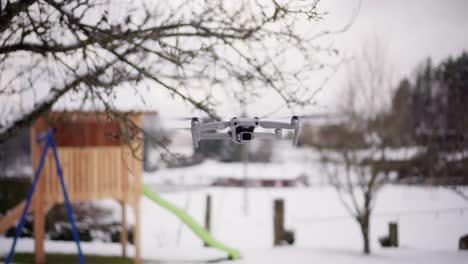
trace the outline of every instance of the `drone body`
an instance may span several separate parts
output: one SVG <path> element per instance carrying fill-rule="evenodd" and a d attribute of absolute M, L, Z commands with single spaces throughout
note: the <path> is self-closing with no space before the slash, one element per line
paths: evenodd
<path fill-rule="evenodd" d="M 242 144 L 248 143 L 255 139 L 281 139 L 282 135 L 282 129 L 289 129 L 294 130 L 293 145 L 297 144 L 300 128 L 300 119 L 296 116 L 292 116 L 290 123 L 271 121 L 262 121 L 259 117 L 249 118 L 240 118 L 234 117 L 229 121 L 225 121 L 204 123 L 200 123 L 199 119 L 194 116 L 191 120 L 191 130 L 194 149 L 197 148 L 199 140 L 231 140 L 235 143 Z M 257 127 L 268 129 L 274 129 L 274 133 L 264 132 L 254 132 Z M 223 130 L 229 128 L 227 131 L 217 131 L 219 130 Z"/>

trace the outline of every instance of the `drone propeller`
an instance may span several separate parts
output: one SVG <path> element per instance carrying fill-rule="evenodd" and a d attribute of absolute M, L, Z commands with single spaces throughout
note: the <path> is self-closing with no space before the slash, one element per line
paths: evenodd
<path fill-rule="evenodd" d="M 312 119 L 329 118 L 334 118 L 339 116 L 337 114 L 329 113 L 317 113 L 315 114 L 308 114 L 300 116 L 299 117 L 299 118 L 304 119 Z"/>
<path fill-rule="evenodd" d="M 188 121 L 193 119 L 195 117 L 169 117 L 167 118 L 162 118 L 164 119 L 174 121 Z"/>
<path fill-rule="evenodd" d="M 190 117 L 171 117 L 163 118 L 163 120 L 172 121 L 189 121 L 195 119 L 197 119 L 205 122 L 206 121 L 213 121 L 228 120 L 232 118 L 233 117 L 221 117 L 218 119 L 211 118 L 207 116 L 194 116 Z"/>
<path fill-rule="evenodd" d="M 297 115 L 281 116 L 263 117 L 263 119 L 289 119 L 295 117 L 299 118 L 300 119 L 316 119 L 329 118 L 333 118 L 340 117 L 336 114 L 330 113 L 314 113 L 312 114 Z"/>
<path fill-rule="evenodd" d="M 176 128 L 171 127 L 171 128 L 168 129 L 171 130 L 191 130 L 191 128 L 189 127 L 174 127 Z"/>

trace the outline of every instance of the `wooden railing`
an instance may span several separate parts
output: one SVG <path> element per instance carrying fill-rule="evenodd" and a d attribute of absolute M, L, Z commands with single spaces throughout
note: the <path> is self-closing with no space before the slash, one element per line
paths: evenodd
<path fill-rule="evenodd" d="M 133 204 L 133 200 L 137 191 L 136 183 L 139 182 L 136 176 L 141 165 L 140 161 L 134 158 L 130 150 L 124 146 L 116 146 L 112 147 L 89 147 L 85 148 L 67 147 L 58 147 L 59 157 L 63 172 L 65 182 L 71 201 L 87 201 L 96 199 L 111 198 Z M 48 153 L 41 179 L 41 181 L 46 182 L 44 186 L 44 200 L 48 203 L 58 203 L 63 202 L 63 195 L 58 178 L 52 153 Z"/>

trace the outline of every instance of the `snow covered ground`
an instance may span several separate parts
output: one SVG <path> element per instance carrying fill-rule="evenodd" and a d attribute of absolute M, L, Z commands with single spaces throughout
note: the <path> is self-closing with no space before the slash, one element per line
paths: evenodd
<path fill-rule="evenodd" d="M 304 248 L 345 248 L 359 252 L 361 245 L 359 229 L 352 219 L 348 218 L 345 210 L 339 202 L 333 189 L 329 188 L 269 189 L 252 189 L 248 191 L 248 215 L 244 217 L 243 204 L 244 191 L 242 189 L 210 188 L 211 189 L 191 191 L 184 194 L 167 194 L 163 196 L 185 209 L 201 223 L 203 218 L 205 195 L 211 193 L 213 201 L 212 232 L 220 240 L 233 247 L 244 248 L 270 248 L 272 244 L 272 212 L 273 200 L 277 198 L 285 198 L 286 210 L 286 226 L 296 231 L 296 246 Z M 383 189 L 378 198 L 374 217 L 371 224 L 373 248 L 379 248 L 377 241 L 378 237 L 388 233 L 388 221 L 398 221 L 400 230 L 400 244 L 405 248 L 413 248 L 448 251 L 456 251 L 459 237 L 468 232 L 468 208 L 466 202 L 449 191 L 442 189 L 430 189 L 411 187 L 390 186 Z M 201 246 L 201 242 L 184 226 L 178 226 L 178 220 L 145 198 L 142 202 L 144 210 L 143 227 L 145 234 L 144 243 L 148 249 L 167 246 L 193 247 Z M 444 211 L 440 209 L 465 207 L 465 210 Z M 407 216 L 407 212 L 421 213 Z"/>
<path fill-rule="evenodd" d="M 466 202 L 448 190 L 401 186 L 387 186 L 379 193 L 374 217 L 371 224 L 371 240 L 375 255 L 368 257 L 360 256 L 361 239 L 357 225 L 350 219 L 336 197 L 335 191 L 331 188 L 259 189 L 249 189 L 247 193 L 248 201 L 248 215 L 244 215 L 243 204 L 244 190 L 237 188 L 208 188 L 176 193 L 169 193 L 162 195 L 167 199 L 185 209 L 199 222 L 203 223 L 205 195 L 212 194 L 213 204 L 212 227 L 213 235 L 222 242 L 241 251 L 244 257 L 241 263 L 284 263 L 288 258 L 296 263 L 310 263 L 315 260 L 324 263 L 424 263 L 430 258 L 435 263 L 467 263 L 468 252 L 457 252 L 458 239 L 462 235 L 468 233 L 468 209 L 448 211 L 441 210 L 448 208 L 467 208 Z M 142 197 L 142 254 L 145 259 L 174 260 L 194 260 L 215 259 L 225 256 L 222 252 L 204 249 L 200 240 L 174 216 L 144 197 Z M 296 231 L 296 244 L 291 247 L 283 247 L 272 249 L 272 203 L 275 198 L 285 198 L 286 214 L 286 226 Z M 388 221 L 398 221 L 401 249 L 381 249 L 377 242 L 378 237 L 386 234 Z M 91 254 L 119 255 L 120 250 L 119 244 L 108 244 L 99 242 L 83 243 L 84 252 Z M 74 243 L 47 241 L 46 248 L 48 252 L 75 252 Z M 23 238 L 18 244 L 18 251 L 33 251 L 33 240 Z M 0 243 L 0 253 L 4 254 L 11 243 L 10 239 L 1 238 Z M 129 252 L 134 253 L 131 246 Z"/>
<path fill-rule="evenodd" d="M 440 252 L 424 250 L 406 249 L 400 249 L 380 250 L 369 256 L 365 256 L 354 251 L 345 249 L 314 249 L 293 247 L 295 248 L 284 248 L 248 250 L 244 251 L 245 258 L 235 263 L 238 264 L 247 264 L 256 263 L 260 264 L 267 263 L 275 263 L 308 264 L 312 263 L 329 264 L 408 264 L 434 264 L 439 263 L 443 264 L 447 263 L 454 264 L 466 264 L 468 259 L 468 254 L 465 252 Z M 227 261 L 223 264 L 233 263 Z"/>
<path fill-rule="evenodd" d="M 371 256 L 360 255 L 362 243 L 358 226 L 348 215 L 339 201 L 334 189 L 322 184 L 325 180 L 316 163 L 317 155 L 309 150 L 284 148 L 271 164 L 251 164 L 248 169 L 249 177 L 276 177 L 293 178 L 303 173 L 311 176 L 313 183 L 311 187 L 289 188 L 250 188 L 246 191 L 241 188 L 206 187 L 216 177 L 242 177 L 242 164 L 237 163 L 223 164 L 213 161 L 208 161 L 197 166 L 179 169 L 168 169 L 144 175 L 144 181 L 158 191 L 162 183 L 177 185 L 184 184 L 199 187 L 176 192 L 163 192 L 162 196 L 185 210 L 199 222 L 203 223 L 205 207 L 205 198 L 208 193 L 212 196 L 212 232 L 215 238 L 229 246 L 240 250 L 243 256 L 239 263 L 413 263 L 468 263 L 468 252 L 457 251 L 459 237 L 468 233 L 468 203 L 448 189 L 389 185 L 385 187 L 378 193 L 374 216 L 371 222 L 371 239 L 373 252 Z M 174 262 L 181 261 L 191 262 L 224 258 L 226 254 L 217 250 L 204 248 L 202 242 L 178 218 L 146 198 L 142 196 L 142 254 L 144 259 Z M 296 231 L 296 245 L 272 248 L 273 234 L 273 201 L 278 198 L 284 199 L 286 208 L 285 217 L 287 228 Z M 382 249 L 378 243 L 378 237 L 388 234 L 388 224 L 391 220 L 399 223 L 400 249 Z M 94 242 L 82 244 L 86 254 L 119 255 L 120 244 Z M 67 242 L 46 241 L 47 252 L 76 252 L 75 244 Z M 20 239 L 17 252 L 32 252 L 34 248 L 32 239 Z M 6 254 L 12 239 L 0 238 L 0 254 Z M 119 208 L 114 201 L 101 201 L 103 205 Z M 247 197 L 247 215 L 244 210 L 244 197 Z M 133 221 L 132 210 L 128 210 L 129 222 Z M 129 256 L 134 253 L 133 247 L 129 246 Z M 116 218 L 121 214 L 117 211 Z"/>
<path fill-rule="evenodd" d="M 247 169 L 247 173 L 251 178 L 262 179 L 260 178 L 275 179 L 291 179 L 296 178 L 302 175 L 308 176 L 310 185 L 323 185 L 327 183 L 326 175 L 323 172 L 323 167 L 320 163 L 321 155 L 318 151 L 311 148 L 298 148 L 292 147 L 290 141 L 280 141 L 275 143 L 272 152 L 272 162 L 268 163 L 249 163 Z M 163 169 L 150 173 L 144 173 L 144 182 L 162 187 L 159 191 L 164 191 L 170 186 L 184 186 L 189 185 L 204 186 L 209 185 L 217 178 L 244 178 L 244 164 L 239 162 L 227 163 L 221 163 L 215 160 L 208 160 L 203 163 L 188 167 L 167 169 Z M 386 159 L 400 160 L 409 158 L 421 152 L 421 149 L 415 148 L 389 149 L 385 152 Z M 174 152 L 179 150 L 184 153 L 188 152 L 186 148 L 192 149 L 191 145 L 184 148 L 180 146 L 176 148 L 171 148 Z M 341 158 L 341 154 L 336 153 L 329 151 L 326 155 L 337 155 Z M 380 151 L 375 156 L 376 159 L 380 159 Z M 368 153 L 365 157 L 370 157 Z M 361 152 L 365 154 L 366 150 Z"/>

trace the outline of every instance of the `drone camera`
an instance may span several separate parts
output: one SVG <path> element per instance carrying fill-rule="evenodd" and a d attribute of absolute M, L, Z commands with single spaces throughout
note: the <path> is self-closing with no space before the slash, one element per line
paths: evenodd
<path fill-rule="evenodd" d="M 252 137 L 252 132 L 243 132 L 241 133 L 240 134 L 241 140 L 244 141 L 248 141 L 252 140 L 253 136 Z"/>

